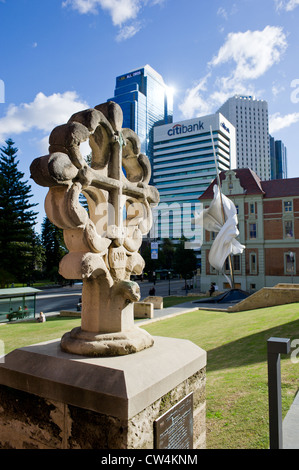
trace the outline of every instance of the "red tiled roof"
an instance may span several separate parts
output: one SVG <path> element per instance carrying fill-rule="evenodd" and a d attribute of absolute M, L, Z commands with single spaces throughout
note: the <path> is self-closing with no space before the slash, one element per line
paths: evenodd
<path fill-rule="evenodd" d="M 264 192 L 262 187 L 260 178 L 251 169 L 247 168 L 243 168 L 241 169 L 237 169 L 233 170 L 240 181 L 241 186 L 244 188 L 244 193 L 249 195 L 256 194 L 263 194 Z M 216 178 L 210 185 L 207 189 L 199 198 L 199 200 L 206 199 L 213 199 L 213 187 L 217 182 Z M 220 181 L 222 182 L 225 177 L 225 172 L 220 172 Z"/>
<path fill-rule="evenodd" d="M 291 178 L 289 179 L 282 179 L 266 181 L 262 181 L 262 186 L 265 192 L 265 198 L 283 197 L 294 196 L 299 196 L 299 178 Z"/>
<path fill-rule="evenodd" d="M 241 186 L 244 188 L 244 194 L 248 195 L 261 194 L 266 198 L 296 196 L 299 196 L 299 178 L 282 179 L 265 181 L 261 181 L 254 171 L 248 168 L 241 169 L 237 169 L 233 170 L 240 181 Z M 214 194 L 213 191 L 213 187 L 217 182 L 217 178 L 211 183 L 207 189 L 199 198 L 199 200 L 209 199 L 213 199 Z M 220 172 L 220 181 L 222 182 L 225 177 L 225 172 Z"/>

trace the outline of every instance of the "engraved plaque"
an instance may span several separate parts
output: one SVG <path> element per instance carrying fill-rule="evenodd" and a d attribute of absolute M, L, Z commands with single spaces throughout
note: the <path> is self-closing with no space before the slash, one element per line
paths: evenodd
<path fill-rule="evenodd" d="M 154 423 L 155 449 L 193 449 L 193 393 L 188 395 L 155 421 Z"/>

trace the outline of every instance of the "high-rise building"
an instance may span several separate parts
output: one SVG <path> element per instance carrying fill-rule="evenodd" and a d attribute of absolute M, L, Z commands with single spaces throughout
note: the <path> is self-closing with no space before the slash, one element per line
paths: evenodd
<path fill-rule="evenodd" d="M 271 180 L 278 179 L 287 179 L 287 150 L 285 146 L 281 140 L 275 140 L 272 136 L 268 136 L 270 137 L 270 148 L 271 170 Z"/>
<path fill-rule="evenodd" d="M 189 239 L 185 229 L 190 229 L 190 221 L 198 203 L 198 198 L 207 188 L 217 172 L 214 155 L 214 147 L 219 171 L 225 171 L 236 166 L 235 127 L 224 117 L 220 113 L 166 125 L 154 127 L 154 161 L 153 182 L 159 191 L 160 197 L 160 203 L 155 213 L 160 212 L 158 221 L 155 228 L 155 238 L 165 238 L 178 239 L 183 235 Z M 162 210 L 166 212 L 166 217 L 163 217 Z M 169 208 L 169 217 L 167 217 L 167 208 Z"/>
<path fill-rule="evenodd" d="M 250 168 L 263 180 L 271 180 L 271 174 L 268 114 L 268 105 L 266 101 L 262 100 L 257 100 L 252 96 L 246 96 L 236 95 L 230 98 L 219 108 L 218 112 L 222 113 L 236 128 L 236 140 L 237 162 L 237 168 Z"/>
<path fill-rule="evenodd" d="M 123 112 L 123 127 L 132 129 L 138 136 L 141 143 L 141 152 L 147 155 L 152 163 L 153 159 L 153 127 L 156 125 L 172 123 L 173 119 L 173 99 L 171 90 L 165 83 L 161 75 L 148 65 L 117 77 L 115 89 L 113 98 L 108 99 L 119 104 Z"/>

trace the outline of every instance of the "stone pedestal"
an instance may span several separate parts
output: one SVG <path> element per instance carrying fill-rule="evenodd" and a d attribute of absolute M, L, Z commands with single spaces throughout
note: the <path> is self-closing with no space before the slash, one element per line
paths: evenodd
<path fill-rule="evenodd" d="M 134 354 L 116 357 L 88 358 L 63 352 L 60 347 L 60 339 L 15 350 L 5 357 L 5 362 L 0 365 L 0 448 L 29 449 L 154 449 L 154 421 L 186 396 L 193 392 L 193 432 L 194 448 L 205 448 L 205 404 L 206 352 L 189 341 L 168 338 L 154 337 L 154 346 Z"/>

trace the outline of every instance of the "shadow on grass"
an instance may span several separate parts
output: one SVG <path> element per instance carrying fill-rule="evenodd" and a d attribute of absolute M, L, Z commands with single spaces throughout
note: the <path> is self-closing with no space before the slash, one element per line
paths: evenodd
<path fill-rule="evenodd" d="M 210 350 L 208 352 L 208 356 L 207 367 L 209 371 L 215 371 L 228 368 L 245 366 L 251 364 L 267 361 L 267 340 L 271 337 L 287 338 L 291 340 L 299 338 L 299 319 L 282 325 L 281 325 L 247 336 Z"/>

